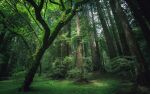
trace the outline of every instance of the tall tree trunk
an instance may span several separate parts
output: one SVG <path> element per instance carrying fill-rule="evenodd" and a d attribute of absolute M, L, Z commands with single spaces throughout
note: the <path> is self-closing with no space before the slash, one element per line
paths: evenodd
<path fill-rule="evenodd" d="M 67 37 L 69 40 L 70 41 L 71 41 L 70 37 L 71 39 L 71 28 L 72 24 L 71 26 L 71 20 L 67 25 L 67 30 L 68 32 Z M 66 53 L 67 51 L 67 55 L 68 57 L 71 53 L 71 47 L 69 42 L 67 42 L 67 44 L 66 51 L 67 49 Z"/>
<path fill-rule="evenodd" d="M 118 19 L 119 15 L 116 11 L 116 7 L 114 5 L 112 0 L 110 0 L 110 6 L 112 10 L 114 17 L 117 27 L 119 35 L 120 40 L 121 42 L 121 46 L 123 53 L 124 56 L 130 56 L 131 54 L 130 53 L 128 44 L 126 39 L 124 30 L 121 24 L 121 21 Z"/>
<path fill-rule="evenodd" d="M 103 72 L 104 70 L 102 66 L 101 56 L 100 53 L 98 40 L 98 36 L 96 28 L 96 25 L 94 19 L 93 7 L 91 6 L 92 21 L 92 25 L 93 29 L 92 28 L 93 32 L 91 32 L 91 41 L 92 39 L 91 43 L 92 41 L 91 46 L 92 50 L 91 48 L 92 54 L 92 61 L 94 64 L 93 71 L 98 71 Z"/>
<path fill-rule="evenodd" d="M 105 4 L 108 15 L 110 22 L 111 25 L 110 26 L 111 31 L 115 41 L 117 52 L 119 56 L 122 56 L 123 54 L 120 42 L 118 35 L 118 32 L 116 24 L 114 20 L 112 19 L 114 18 L 112 14 L 111 13 L 110 5 L 108 5 L 107 1 L 103 0 L 104 4 Z"/>
<path fill-rule="evenodd" d="M 115 48 L 112 40 L 113 40 L 111 36 L 108 28 L 106 22 L 104 18 L 103 9 L 102 11 L 101 2 L 100 4 L 99 0 L 96 0 L 96 4 L 98 15 L 102 25 L 102 27 L 104 31 L 104 35 L 106 40 L 108 51 L 108 52 L 110 59 L 111 59 L 117 56 Z"/>
<path fill-rule="evenodd" d="M 144 58 L 136 41 L 134 38 L 133 34 L 132 36 L 132 31 L 130 27 L 126 16 L 122 9 L 120 4 L 118 0 L 113 0 L 113 4 L 115 5 L 117 13 L 119 14 L 119 19 L 121 22 L 121 24 L 124 30 L 126 38 L 127 39 L 130 51 L 133 56 L 136 56 L 136 58 L 139 64 L 138 70 L 137 81 L 138 84 L 143 85 L 149 84 L 149 80 L 148 77 L 149 79 L 148 74 L 149 76 L 148 72 L 148 68 L 147 66 Z"/>
<path fill-rule="evenodd" d="M 71 22 L 69 22 L 67 25 L 64 26 L 64 30 L 63 30 L 63 33 L 66 33 L 66 39 L 65 40 L 62 40 L 62 43 L 61 44 L 62 44 L 62 53 L 63 53 L 63 56 L 62 57 L 65 58 L 65 57 L 70 55 L 71 47 L 70 47 L 69 41 L 70 41 L 70 38 L 71 38 Z M 67 40 L 66 40 L 67 39 Z"/>
<path fill-rule="evenodd" d="M 78 68 L 82 71 L 83 64 L 83 60 L 82 49 L 82 45 L 81 32 L 80 21 L 79 14 L 77 14 L 76 17 L 76 21 L 77 35 L 77 46 L 76 59 L 76 64 L 77 68 Z"/>

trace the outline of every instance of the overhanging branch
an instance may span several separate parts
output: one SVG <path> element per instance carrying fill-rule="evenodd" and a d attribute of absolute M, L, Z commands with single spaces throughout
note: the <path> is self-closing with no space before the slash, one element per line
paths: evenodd
<path fill-rule="evenodd" d="M 38 5 L 32 0 L 25 0 L 28 2 L 36 9 L 38 8 Z"/>
<path fill-rule="evenodd" d="M 61 5 L 63 10 L 65 10 L 66 9 L 64 4 L 63 0 L 60 0 Z"/>
<path fill-rule="evenodd" d="M 49 0 L 51 4 L 52 2 L 53 4 L 61 6 L 61 4 L 52 0 Z"/>
<path fill-rule="evenodd" d="M 89 1 L 90 0 L 82 0 L 84 1 L 77 2 L 74 7 L 70 12 L 71 13 L 67 13 L 66 18 L 66 19 L 62 21 L 61 19 L 60 21 L 55 28 L 53 32 L 49 38 L 49 42 L 48 45 L 51 45 L 54 40 L 63 26 L 66 24 L 73 18 L 77 11 L 76 10 L 79 6 Z M 67 9 L 65 12 L 66 14 Z"/>
<path fill-rule="evenodd" d="M 43 7 L 44 3 L 45 0 L 41 0 L 40 4 L 38 8 L 39 8 L 39 11 L 41 11 Z"/>

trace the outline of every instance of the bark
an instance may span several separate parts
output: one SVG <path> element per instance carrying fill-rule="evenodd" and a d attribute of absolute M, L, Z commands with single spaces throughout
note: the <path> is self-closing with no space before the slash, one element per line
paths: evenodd
<path fill-rule="evenodd" d="M 80 69 L 82 69 L 83 65 L 83 61 L 82 48 L 82 44 L 81 33 L 80 20 L 79 15 L 78 14 L 76 17 L 76 21 L 77 35 L 77 46 L 76 59 L 76 66 Z"/>
<path fill-rule="evenodd" d="M 45 33 L 44 35 L 42 47 L 39 49 L 35 57 L 34 63 L 33 64 L 29 70 L 25 78 L 25 79 L 24 83 L 22 87 L 23 91 L 27 91 L 29 90 L 29 86 L 30 86 L 32 82 L 36 72 L 40 64 L 40 62 L 44 53 L 48 47 L 48 41 L 50 33 L 50 29 L 49 27 L 43 19 L 40 12 L 41 12 L 42 8 L 44 4 L 44 0 L 41 0 L 39 7 L 33 0 L 26 0 L 34 7 L 36 18 L 36 20 L 38 20 L 40 24 L 41 24 L 45 31 L 44 33 Z"/>
<path fill-rule="evenodd" d="M 42 47 L 38 52 L 35 57 L 35 63 L 32 64 L 34 64 L 30 69 L 25 78 L 25 79 L 22 89 L 23 87 L 23 91 L 28 91 L 29 90 L 29 86 L 30 86 L 32 82 L 34 77 L 39 65 L 40 65 L 40 62 L 45 51 L 46 51 L 46 47 Z"/>

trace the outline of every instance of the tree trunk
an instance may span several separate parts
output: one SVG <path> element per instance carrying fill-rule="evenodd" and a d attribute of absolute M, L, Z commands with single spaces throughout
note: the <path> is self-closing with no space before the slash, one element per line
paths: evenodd
<path fill-rule="evenodd" d="M 44 53 L 49 46 L 51 46 L 51 45 L 57 36 L 59 32 L 62 28 L 65 25 L 73 18 L 76 13 L 76 9 L 82 4 L 88 2 L 88 0 L 84 0 L 81 2 L 80 2 L 75 3 L 75 5 L 73 9 L 68 13 L 68 10 L 65 10 L 63 14 L 64 14 L 62 19 L 59 22 L 54 29 L 54 32 L 53 30 L 51 34 L 51 31 L 48 25 L 43 18 L 41 14 L 41 12 L 43 8 L 45 2 L 43 1 L 45 0 L 41 0 L 40 3 L 41 4 L 35 4 L 37 3 L 33 0 L 26 0 L 27 2 L 31 4 L 35 11 L 36 19 L 42 26 L 45 32 L 44 33 L 43 42 L 42 46 L 37 53 L 35 57 L 35 58 L 34 62 L 26 76 L 25 79 L 22 89 L 25 91 L 28 91 L 29 90 L 29 86 L 30 86 L 32 82 L 34 77 L 39 65 L 40 65 L 40 62 Z"/>
<path fill-rule="evenodd" d="M 82 70 L 83 64 L 83 60 L 82 49 L 82 45 L 81 32 L 80 21 L 79 14 L 77 14 L 76 17 L 77 33 L 77 38 L 78 36 L 77 41 L 77 46 L 76 59 L 76 66 L 80 69 Z"/>
<path fill-rule="evenodd" d="M 67 33 L 66 38 L 64 41 L 63 39 L 61 45 L 62 43 L 62 50 L 63 56 L 61 57 L 65 58 L 65 57 L 70 55 L 71 49 L 71 47 L 69 43 L 71 36 L 71 22 L 68 23 L 68 24 L 64 26 L 63 34 L 66 33 Z M 66 41 L 66 39 L 67 39 L 67 40 Z"/>
<path fill-rule="evenodd" d="M 124 56 L 130 56 L 131 55 L 129 49 L 129 48 L 125 35 L 124 30 L 121 24 L 121 21 L 118 19 L 119 15 L 116 11 L 116 8 L 113 3 L 113 0 L 110 0 L 110 6 L 112 10 L 114 17 L 117 27 L 119 35 L 120 40 L 121 42 L 121 46 L 123 53 Z"/>
<path fill-rule="evenodd" d="M 78 81 L 84 81 L 84 75 L 83 62 L 83 47 L 82 40 L 81 36 L 82 38 L 81 33 L 80 20 L 79 14 L 77 14 L 76 17 L 76 21 L 77 35 L 77 45 L 76 58 L 76 66 L 79 70 L 80 71 L 80 75 L 79 79 L 76 80 Z"/>
<path fill-rule="evenodd" d="M 111 36 L 108 28 L 105 20 L 104 17 L 103 11 L 101 7 L 101 2 L 100 4 L 99 0 L 96 0 L 96 4 L 98 15 L 102 25 L 102 27 L 104 31 L 104 35 L 106 40 L 108 51 L 108 52 L 110 59 L 111 59 L 117 56 L 115 48 L 112 40 L 113 40 Z"/>
<path fill-rule="evenodd" d="M 92 54 L 92 61 L 94 65 L 93 70 L 94 71 L 98 71 L 103 72 L 104 70 L 102 66 L 101 56 L 100 53 L 98 40 L 98 36 L 96 28 L 96 25 L 94 19 L 93 9 L 92 5 L 91 7 L 92 21 L 92 25 L 93 29 L 92 28 L 93 32 L 91 32 L 91 41 L 92 39 L 91 43 L 92 41 L 91 46 L 92 50 L 91 48 Z"/>
<path fill-rule="evenodd" d="M 118 56 L 122 56 L 123 54 L 121 46 L 119 37 L 117 27 L 115 22 L 114 19 L 113 15 L 111 13 L 110 5 L 106 2 L 108 1 L 103 0 L 103 1 L 105 5 L 107 14 L 108 14 L 108 18 L 110 22 L 109 28 L 112 34 L 114 39 L 114 43 L 116 46 L 117 54 Z"/>
<path fill-rule="evenodd" d="M 46 50 L 46 48 L 44 46 L 40 48 L 35 57 L 34 63 L 35 62 L 34 64 L 33 62 L 34 66 L 33 64 L 25 78 L 25 80 L 22 88 L 23 88 L 24 91 L 28 91 L 29 90 L 29 86 L 30 86 L 32 82 L 34 77 L 39 65 L 40 65 L 40 62 L 44 53 Z"/>
<path fill-rule="evenodd" d="M 139 64 L 138 71 L 137 79 L 137 83 L 140 85 L 145 85 L 149 84 L 149 80 L 148 77 L 149 79 L 148 74 L 149 76 L 148 72 L 148 68 L 147 66 L 144 58 L 136 41 L 134 38 L 133 34 L 132 36 L 132 31 L 130 27 L 126 16 L 125 17 L 125 13 L 124 13 L 118 0 L 112 0 L 114 1 L 113 5 L 114 4 L 116 8 L 116 10 L 119 16 L 119 20 L 121 21 L 121 24 L 124 30 L 126 38 L 127 39 L 130 51 L 133 56 L 136 56 L 136 58 Z"/>

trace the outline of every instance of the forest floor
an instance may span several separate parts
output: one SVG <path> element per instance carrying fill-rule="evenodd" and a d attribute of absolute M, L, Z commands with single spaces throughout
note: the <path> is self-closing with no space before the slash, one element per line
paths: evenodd
<path fill-rule="evenodd" d="M 139 92 L 132 83 L 124 81 L 118 80 L 119 79 L 106 78 L 95 80 L 91 80 L 90 83 L 86 84 L 88 83 L 80 84 L 74 83 L 74 81 L 68 80 L 47 80 L 39 78 L 33 82 L 31 91 L 29 92 L 22 92 L 18 91 L 18 89 L 21 85 L 21 81 L 17 80 L 10 80 L 0 81 L 0 94 L 150 94 L 147 92 Z"/>

